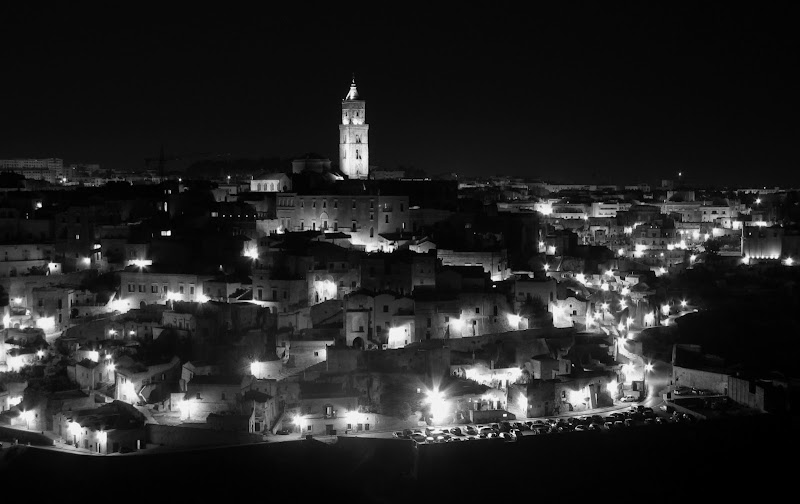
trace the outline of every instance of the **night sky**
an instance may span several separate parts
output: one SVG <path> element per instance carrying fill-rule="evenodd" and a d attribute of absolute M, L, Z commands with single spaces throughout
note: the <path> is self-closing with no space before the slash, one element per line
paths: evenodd
<path fill-rule="evenodd" d="M 115 169 L 143 169 L 145 157 L 157 157 L 162 143 L 168 156 L 207 153 L 246 157 L 296 157 L 312 151 L 338 162 L 339 107 L 355 71 L 359 92 L 367 102 L 367 120 L 370 125 L 370 163 L 384 168 L 417 167 L 432 173 L 454 172 L 465 176 L 502 173 L 563 182 L 614 183 L 655 182 L 683 171 L 685 179 L 701 184 L 738 185 L 798 184 L 797 11 L 788 7 L 733 8 L 725 3 L 617 7 L 573 4 L 541 11 L 535 2 L 522 11 L 459 10 L 449 13 L 407 9 L 348 14 L 349 3 L 334 15 L 305 13 L 201 12 L 122 11 L 4 11 L 0 35 L 0 157 L 61 157 L 67 162 L 92 162 Z"/>

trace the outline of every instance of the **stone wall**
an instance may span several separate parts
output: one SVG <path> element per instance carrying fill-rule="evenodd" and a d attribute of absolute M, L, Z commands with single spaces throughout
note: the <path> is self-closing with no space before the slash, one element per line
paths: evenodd
<path fill-rule="evenodd" d="M 178 447 L 182 448 L 189 447 L 212 446 L 244 444 L 263 441 L 261 435 L 251 434 L 245 432 L 219 431 L 205 428 L 159 425 L 155 424 L 149 424 L 145 426 L 148 444 L 170 447 Z"/>

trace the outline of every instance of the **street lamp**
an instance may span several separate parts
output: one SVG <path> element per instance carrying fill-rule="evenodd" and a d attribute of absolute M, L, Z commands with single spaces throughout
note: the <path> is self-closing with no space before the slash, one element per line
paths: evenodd
<path fill-rule="evenodd" d="M 687 305 L 687 301 L 685 300 L 683 300 L 679 303 L 681 304 L 681 308 L 685 309 Z"/>
<path fill-rule="evenodd" d="M 653 371 L 654 367 L 652 363 L 648 363 L 644 365 L 643 380 L 644 388 L 646 396 L 645 398 L 649 397 L 649 392 L 647 382 L 647 377 L 648 373 Z"/>
<path fill-rule="evenodd" d="M 22 418 L 26 423 L 26 429 L 30 429 L 29 424 L 30 420 L 34 419 L 33 418 L 33 411 L 27 410 L 21 413 Z"/>
<path fill-rule="evenodd" d="M 543 267 L 544 271 L 548 271 L 549 269 L 549 264 L 545 263 Z"/>
<path fill-rule="evenodd" d="M 442 421 L 446 416 L 448 412 L 447 409 L 447 403 L 443 392 L 437 389 L 426 391 L 425 403 L 430 404 L 430 410 L 431 420 L 432 424 L 436 420 Z"/>
<path fill-rule="evenodd" d="M 303 432 L 304 418 L 300 415 L 299 414 L 294 417 L 294 422 L 298 427 L 299 432 L 301 439 L 303 435 Z"/>
<path fill-rule="evenodd" d="M 605 302 L 601 304 L 601 308 L 603 312 L 603 322 L 605 319 L 605 315 L 608 310 L 609 306 L 608 303 Z"/>

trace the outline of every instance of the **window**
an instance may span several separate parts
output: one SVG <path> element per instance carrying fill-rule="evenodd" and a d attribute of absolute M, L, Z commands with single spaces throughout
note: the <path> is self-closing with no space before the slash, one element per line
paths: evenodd
<path fill-rule="evenodd" d="M 333 204 L 333 208 L 336 209 L 338 208 L 338 200 L 334 200 Z"/>
<path fill-rule="evenodd" d="M 312 208 L 316 208 L 316 200 L 312 200 Z"/>
<path fill-rule="evenodd" d="M 258 290 L 257 288 L 257 298 L 258 300 L 262 300 L 263 298 L 263 289 L 259 288 Z"/>
<path fill-rule="evenodd" d="M 370 221 L 374 221 L 374 214 L 372 213 L 370 213 L 369 219 Z"/>
<path fill-rule="evenodd" d="M 356 230 L 357 224 L 356 220 L 355 222 L 354 220 L 352 223 L 352 230 L 354 233 L 357 229 Z"/>
<path fill-rule="evenodd" d="M 369 423 L 365 423 L 365 431 L 369 431 L 370 429 L 370 425 Z"/>
<path fill-rule="evenodd" d="M 389 222 L 389 216 L 387 213 L 385 216 L 385 223 L 388 224 Z"/>
<path fill-rule="evenodd" d="M 361 159 L 360 151 L 357 148 L 356 153 L 356 159 Z"/>
<path fill-rule="evenodd" d="M 128 284 L 128 292 L 135 292 L 135 289 L 133 284 Z"/>
<path fill-rule="evenodd" d="M 322 208 L 327 208 L 327 200 L 323 200 L 322 203 Z"/>
<path fill-rule="evenodd" d="M 190 295 L 194 295 L 195 293 L 195 286 L 191 285 L 190 284 L 190 289 L 189 293 Z"/>
<path fill-rule="evenodd" d="M 381 333 L 382 331 L 382 326 L 378 325 L 376 327 L 376 331 L 377 333 Z"/>
<path fill-rule="evenodd" d="M 75 240 L 80 240 L 80 235 L 78 234 L 75 235 Z"/>
<path fill-rule="evenodd" d="M 493 316 L 498 316 L 498 307 L 496 304 L 493 309 Z"/>
<path fill-rule="evenodd" d="M 480 314 L 480 309 L 481 308 L 477 307 L 475 309 L 475 314 Z"/>
<path fill-rule="evenodd" d="M 373 238 L 374 236 L 374 229 L 372 228 L 370 228 L 370 238 Z"/>
<path fill-rule="evenodd" d="M 427 328 L 431 328 L 432 324 L 432 320 L 431 318 L 427 318 Z"/>
<path fill-rule="evenodd" d="M 354 199 L 352 202 L 352 209 L 355 210 L 356 208 L 356 202 Z"/>
<path fill-rule="evenodd" d="M 184 294 L 184 285 L 180 284 L 182 285 L 179 285 L 179 292 L 180 294 Z"/>
<path fill-rule="evenodd" d="M 384 313 L 388 313 L 389 309 L 389 306 L 388 305 L 384 305 L 383 307 L 383 311 Z"/>
<path fill-rule="evenodd" d="M 403 212 L 404 210 L 404 203 L 401 202 L 400 205 L 400 212 Z"/>
<path fill-rule="evenodd" d="M 144 286 L 143 284 L 139 284 L 138 287 L 138 292 L 143 293 L 145 292 Z"/>
<path fill-rule="evenodd" d="M 156 285 L 151 285 L 151 293 L 156 294 L 158 293 L 158 286 Z"/>
<path fill-rule="evenodd" d="M 226 394 L 224 392 L 222 393 L 221 394 L 221 400 L 223 400 L 223 402 L 226 398 Z"/>

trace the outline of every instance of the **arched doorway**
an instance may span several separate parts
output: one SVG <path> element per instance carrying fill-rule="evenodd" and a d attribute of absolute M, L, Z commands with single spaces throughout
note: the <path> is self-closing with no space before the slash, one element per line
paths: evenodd
<path fill-rule="evenodd" d="M 353 340 L 352 344 L 353 348 L 362 349 L 364 348 L 364 342 L 362 338 L 361 337 L 357 337 Z"/>

